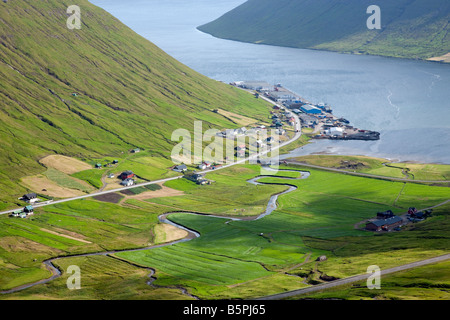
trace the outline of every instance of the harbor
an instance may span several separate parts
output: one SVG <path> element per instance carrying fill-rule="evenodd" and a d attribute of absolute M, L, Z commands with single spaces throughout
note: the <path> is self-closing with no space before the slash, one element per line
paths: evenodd
<path fill-rule="evenodd" d="M 263 81 L 237 81 L 229 84 L 234 86 L 254 92 L 256 98 L 262 95 L 278 104 L 273 106 L 275 114 L 278 110 L 284 114 L 291 112 L 297 114 L 301 122 L 303 128 L 310 128 L 312 131 L 311 136 L 315 139 L 346 140 L 380 140 L 380 132 L 357 128 L 351 125 L 349 120 L 344 118 L 335 116 L 331 107 L 325 103 L 314 104 L 304 99 L 297 94 L 285 88 L 280 84 L 272 85 Z M 274 121 L 277 120 L 275 116 Z"/>

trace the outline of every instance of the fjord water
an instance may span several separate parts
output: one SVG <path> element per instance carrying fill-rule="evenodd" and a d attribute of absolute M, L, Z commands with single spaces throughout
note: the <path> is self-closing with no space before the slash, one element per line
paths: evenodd
<path fill-rule="evenodd" d="M 217 18 L 245 1 L 238 0 L 91 0 L 93 4 L 103 8 L 134 30 L 186 65 L 210 78 L 226 82 L 241 80 L 262 80 L 273 84 L 280 83 L 313 103 L 325 102 L 331 105 L 335 115 L 349 119 L 352 125 L 364 129 L 379 131 L 382 135 L 380 141 L 317 141 L 292 152 L 289 156 L 319 153 L 366 155 L 387 158 L 392 160 L 450 164 L 450 64 L 370 56 L 356 55 L 251 44 L 219 39 L 198 31 L 196 27 Z"/>

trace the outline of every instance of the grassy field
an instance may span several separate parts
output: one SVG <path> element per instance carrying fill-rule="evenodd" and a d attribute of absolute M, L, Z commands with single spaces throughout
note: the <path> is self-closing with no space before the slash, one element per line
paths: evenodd
<path fill-rule="evenodd" d="M 224 171 L 208 173 L 207 178 L 215 182 L 207 187 L 199 185 L 185 179 L 170 181 L 164 184 L 172 188 L 184 191 L 186 195 L 173 198 L 161 198 L 149 199 L 150 202 L 171 207 L 173 210 L 190 211 L 214 214 L 223 214 L 241 216 L 253 216 L 264 212 L 270 195 L 278 193 L 288 189 L 284 186 L 258 186 L 250 185 L 246 180 L 258 175 L 260 171 L 260 167 L 255 165 L 247 165 L 233 167 Z M 239 175 L 239 179 L 235 178 Z"/>
<path fill-rule="evenodd" d="M 99 252 L 108 250 L 144 247 L 153 244 L 155 240 L 154 227 L 159 223 L 157 217 L 164 209 L 154 206 L 149 210 L 131 209 L 108 203 L 89 200 L 81 200 L 42 208 L 33 216 L 27 219 L 14 219 L 4 216 L 0 216 L 0 236 L 1 240 L 0 253 L 1 260 L 0 269 L 0 289 L 7 289 L 30 281 L 49 276 L 49 272 L 42 267 L 42 261 L 52 257 L 77 254 L 89 252 Z M 79 241 L 44 231 L 43 229 L 78 238 L 84 241 Z"/>
<path fill-rule="evenodd" d="M 278 197 L 278 208 L 270 215 L 256 221 L 241 221 L 180 213 L 170 214 L 170 220 L 199 232 L 201 236 L 190 241 L 150 250 L 116 253 L 115 256 L 140 266 L 128 275 L 123 275 L 123 280 L 131 286 L 124 295 L 109 290 L 116 281 L 107 284 L 100 279 L 88 290 L 64 296 L 64 288 L 57 290 L 53 283 L 17 293 L 13 297 L 85 298 L 152 297 L 155 289 L 161 290 L 170 297 L 179 298 L 181 293 L 173 288 L 185 288 L 188 293 L 203 299 L 253 298 L 299 288 L 322 281 L 319 276 L 324 275 L 341 278 L 365 272 L 367 266 L 375 264 L 385 268 L 443 254 L 450 248 L 449 227 L 449 205 L 434 209 L 433 216 L 425 221 L 407 226 L 402 231 L 377 234 L 356 229 L 355 224 L 376 215 L 377 211 L 391 209 L 397 213 L 404 212 L 410 204 L 419 208 L 440 203 L 450 198 L 449 188 L 356 177 L 309 169 L 311 177 L 301 180 L 287 180 L 274 177 L 261 178 L 260 182 L 297 185 L 298 190 Z M 48 274 L 39 262 L 52 256 L 88 252 L 139 247 L 162 241 L 157 219 L 158 214 L 180 210 L 211 213 L 228 213 L 236 217 L 249 212 L 251 207 L 266 204 L 271 194 L 286 190 L 286 186 L 263 185 L 251 186 L 246 180 L 259 174 L 259 167 L 254 165 L 241 165 L 226 170 L 210 173 L 207 177 L 215 181 L 211 186 L 199 186 L 184 179 L 167 182 L 170 187 L 183 191 L 187 195 L 168 198 L 152 198 L 147 200 L 127 199 L 122 206 L 89 200 L 77 201 L 48 207 L 42 212 L 27 220 L 0 219 L 3 224 L 2 244 L 16 241 L 36 244 L 32 254 L 36 261 L 29 258 L 30 249 L 11 244 L 2 246 L 2 288 L 7 288 L 41 278 Z M 154 286 L 145 291 L 140 289 L 149 277 L 141 273 L 148 268 L 156 268 Z M 42 230 L 42 228 L 73 236 L 73 240 Z M 298 173 L 279 171 L 279 175 L 298 177 Z M 118 261 L 110 259 L 109 263 L 114 273 Z M 95 272 L 88 267 L 89 281 L 94 280 Z M 315 259 L 324 254 L 328 259 L 318 264 Z M 58 260 L 65 263 L 78 257 Z M 101 294 L 93 294 L 97 287 Z M 87 262 L 94 257 L 84 258 Z M 261 213 L 259 208 L 253 214 Z"/>
<path fill-rule="evenodd" d="M 368 289 L 366 282 L 362 282 L 340 287 L 334 289 L 312 294 L 297 296 L 289 299 L 331 299 L 354 300 L 368 299 L 383 300 L 450 300 L 450 274 L 448 271 L 450 268 L 450 261 L 445 261 L 447 262 L 439 263 L 389 275 L 382 277 L 380 285 L 382 289 Z"/>
<path fill-rule="evenodd" d="M 437 180 L 450 180 L 450 165 L 432 164 L 408 163 L 392 163 L 385 159 L 362 156 L 319 155 L 310 155 L 308 156 L 297 157 L 293 160 L 310 164 L 333 168 L 337 168 L 348 171 L 366 173 L 383 176 L 398 178 L 406 178 L 413 180 Z"/>
<path fill-rule="evenodd" d="M 92 256 L 88 257 L 81 257 L 60 259 L 55 261 L 56 266 L 63 271 L 63 275 L 59 278 L 45 285 L 45 291 L 40 286 L 27 289 L 27 295 L 37 300 L 58 299 L 82 300 L 103 299 L 125 300 L 129 299 L 162 300 L 174 300 L 181 299 L 185 300 L 190 298 L 182 293 L 180 289 L 174 288 L 164 288 L 153 287 L 145 283 L 150 279 L 151 270 L 134 266 L 120 260 L 106 256 Z M 67 287 L 67 280 L 70 275 L 65 272 L 71 264 L 79 267 L 81 272 L 81 289 L 77 290 L 69 290 Z M 23 293 L 9 294 L 7 299 L 20 299 Z M 112 299 L 111 295 L 111 291 L 116 293 Z"/>
<path fill-rule="evenodd" d="M 194 120 L 202 121 L 205 129 L 239 128 L 238 124 L 213 111 L 217 108 L 244 118 L 250 118 L 259 121 L 267 119 L 269 104 L 243 91 L 226 84 L 208 78 L 183 65 L 134 32 L 108 13 L 85 0 L 79 0 L 77 4 L 84 9 L 83 26 L 80 30 L 69 30 L 66 25 L 67 15 L 67 4 L 54 0 L 32 4 L 24 1 L 0 2 L 0 33 L 11 35 L 3 40 L 3 49 L 0 53 L 0 76 L 3 80 L 0 85 L 0 141 L 0 186 L 3 192 L 0 198 L 0 209 L 14 207 L 19 197 L 29 190 L 18 183 L 22 178 L 44 173 L 52 161 L 52 156 L 66 156 L 86 162 L 109 157 L 113 159 L 126 160 L 130 150 L 138 147 L 146 153 L 148 166 L 141 166 L 138 157 L 130 157 L 128 164 L 119 163 L 119 168 L 134 170 L 145 179 L 154 179 L 166 174 L 171 151 L 177 142 L 170 140 L 172 132 L 179 127 L 193 132 Z M 100 173 L 107 170 L 92 171 L 83 165 L 80 172 L 66 173 L 87 182 L 96 188 L 101 188 Z"/>

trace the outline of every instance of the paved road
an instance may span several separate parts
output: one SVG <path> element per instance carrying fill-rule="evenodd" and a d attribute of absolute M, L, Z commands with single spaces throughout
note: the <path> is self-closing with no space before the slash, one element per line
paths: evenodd
<path fill-rule="evenodd" d="M 113 190 L 101 191 L 85 195 L 48 202 L 38 203 L 33 205 L 34 208 L 38 208 L 50 205 L 72 201 L 77 200 L 84 199 L 107 194 L 149 185 L 154 184 L 162 183 L 183 178 L 183 175 L 179 176 L 163 179 L 142 183 L 127 187 L 118 188 Z M 213 170 L 209 169 L 197 173 L 207 173 L 213 171 L 222 170 L 231 167 L 235 165 L 242 164 L 248 161 L 256 161 L 260 157 L 265 155 L 289 144 L 297 140 L 301 137 L 301 126 L 300 121 L 297 115 L 294 115 L 295 121 L 295 128 L 294 126 L 295 135 L 289 140 L 274 146 L 269 150 L 259 153 L 232 163 L 221 166 Z M 17 208 L 9 210 L 1 212 L 0 211 L 0 215 L 8 214 L 23 208 Z M 278 104 L 264 97 L 260 97 L 268 101 L 273 105 Z"/>
<path fill-rule="evenodd" d="M 300 295 L 312 293 L 342 285 L 366 280 L 372 273 L 367 274 L 363 274 L 322 284 L 306 288 L 300 289 L 278 294 L 266 296 L 255 300 L 278 300 Z M 445 261 L 450 259 L 450 253 L 445 255 L 436 257 L 403 265 L 401 266 L 390 268 L 385 270 L 381 270 L 381 276 L 422 266 L 434 263 Z M 382 287 L 382 281 L 381 284 Z"/>

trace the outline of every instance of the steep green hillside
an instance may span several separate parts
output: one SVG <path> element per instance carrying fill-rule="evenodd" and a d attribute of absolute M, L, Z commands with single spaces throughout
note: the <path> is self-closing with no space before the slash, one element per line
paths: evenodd
<path fill-rule="evenodd" d="M 223 38 L 248 42 L 292 47 L 328 50 L 350 53 L 358 53 L 382 55 L 397 57 L 426 59 L 450 53 L 450 36 L 449 32 L 450 2 L 446 0 L 348 0 L 344 1 L 336 0 L 281 0 L 277 1 L 263 0 L 250 0 L 214 21 L 199 27 L 201 31 Z M 378 5 L 381 10 L 381 29 L 368 30 L 366 23 L 371 14 L 367 14 L 367 8 L 371 5 Z"/>
<path fill-rule="evenodd" d="M 0 2 L 0 188 L 0 209 L 5 206 L 5 200 L 13 200 L 27 190 L 17 185 L 21 177 L 44 172 L 45 168 L 38 163 L 38 159 L 50 154 L 62 154 L 82 158 L 116 156 L 138 146 L 153 156 L 169 156 L 175 142 L 170 141 L 172 131 L 178 128 L 193 129 L 194 120 L 204 120 L 204 129 L 213 126 L 219 128 L 236 126 L 224 117 L 211 111 L 218 108 L 243 114 L 249 117 L 261 118 L 267 110 L 262 102 L 243 92 L 199 74 L 176 61 L 154 45 L 138 35 L 108 13 L 84 0 L 63 1 L 57 0 L 23 1 Z M 82 29 L 69 30 L 66 23 L 69 16 L 66 9 L 71 5 L 78 5 L 81 10 Z"/>

